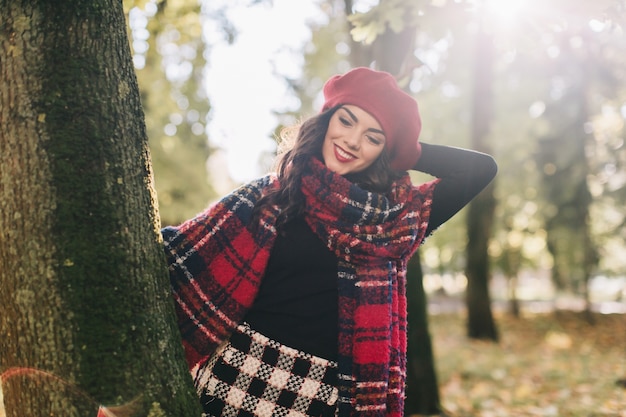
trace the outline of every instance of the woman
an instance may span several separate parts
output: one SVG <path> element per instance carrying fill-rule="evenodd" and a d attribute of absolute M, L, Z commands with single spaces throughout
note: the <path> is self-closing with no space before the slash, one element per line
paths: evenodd
<path fill-rule="evenodd" d="M 277 172 L 243 186 L 183 225 L 163 229 L 172 285 L 185 352 L 206 415 L 313 416 L 329 415 L 402 416 L 406 367 L 406 306 L 405 281 L 407 261 L 427 236 L 457 212 L 491 181 L 497 170 L 492 157 L 472 151 L 417 142 L 422 127 L 416 101 L 398 87 L 392 75 L 363 67 L 330 78 L 324 86 L 325 103 L 322 112 L 301 124 L 295 140 L 280 156 Z M 414 168 L 437 178 L 419 186 L 412 185 L 406 171 Z"/>

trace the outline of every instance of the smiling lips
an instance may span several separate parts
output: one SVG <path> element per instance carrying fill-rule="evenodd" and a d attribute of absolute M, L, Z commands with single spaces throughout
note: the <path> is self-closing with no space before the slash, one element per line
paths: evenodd
<path fill-rule="evenodd" d="M 350 162 L 356 159 L 356 156 L 353 155 L 347 152 L 340 147 L 336 145 L 334 147 L 334 152 L 336 159 L 340 162 L 345 163 Z"/>

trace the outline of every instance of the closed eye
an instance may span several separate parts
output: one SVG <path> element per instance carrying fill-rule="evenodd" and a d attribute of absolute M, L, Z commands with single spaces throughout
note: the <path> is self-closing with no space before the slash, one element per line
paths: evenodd
<path fill-rule="evenodd" d="M 350 126 L 353 124 L 347 118 L 343 117 L 340 116 L 339 119 L 341 123 L 345 126 Z"/>
<path fill-rule="evenodd" d="M 359 120 L 354 113 L 347 108 L 342 106 L 341 110 L 345 112 L 345 114 L 339 114 L 338 118 L 341 124 L 346 127 L 352 127 L 355 123 L 358 124 Z M 376 146 L 384 145 L 386 140 L 384 133 L 382 130 L 371 128 L 368 129 L 369 132 L 382 135 L 382 137 L 378 136 L 366 135 L 368 141 Z"/>

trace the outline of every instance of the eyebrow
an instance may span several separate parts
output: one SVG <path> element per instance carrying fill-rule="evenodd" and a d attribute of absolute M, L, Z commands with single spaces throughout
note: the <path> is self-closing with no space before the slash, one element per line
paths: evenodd
<path fill-rule="evenodd" d="M 347 108 L 343 106 L 342 105 L 341 109 L 345 110 L 349 115 L 354 122 L 358 122 L 358 119 L 354 113 L 352 112 Z M 381 130 L 373 128 L 369 128 L 368 131 L 370 131 L 374 133 L 378 133 L 384 136 L 385 136 L 385 133 Z"/>

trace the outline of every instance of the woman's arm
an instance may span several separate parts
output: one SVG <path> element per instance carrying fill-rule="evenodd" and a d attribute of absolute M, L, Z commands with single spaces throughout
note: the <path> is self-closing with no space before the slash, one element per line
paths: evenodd
<path fill-rule="evenodd" d="M 428 235 L 460 210 L 488 185 L 497 173 L 497 165 L 494 159 L 490 155 L 470 150 L 440 145 L 422 143 L 422 154 L 414 169 L 431 175 L 441 179 L 434 191 L 430 218 L 426 235 Z"/>

